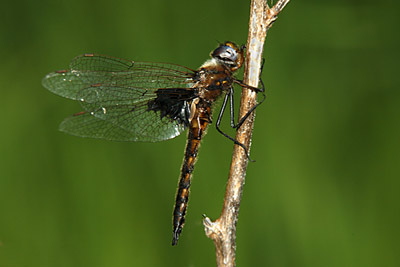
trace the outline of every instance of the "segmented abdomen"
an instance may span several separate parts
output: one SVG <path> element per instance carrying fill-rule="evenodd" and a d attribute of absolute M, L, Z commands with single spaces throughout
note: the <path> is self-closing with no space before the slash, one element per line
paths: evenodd
<path fill-rule="evenodd" d="M 185 221 L 185 216 L 187 208 L 189 197 L 189 190 L 191 183 L 192 173 L 194 169 L 194 165 L 196 161 L 198 151 L 200 143 L 209 121 L 209 117 L 208 113 L 210 109 L 206 108 L 203 112 L 197 110 L 195 115 L 190 123 L 188 134 L 188 138 L 186 147 L 184 160 L 182 165 L 181 172 L 174 210 L 173 215 L 173 236 L 172 245 L 176 245 L 178 241 L 180 235 Z"/>

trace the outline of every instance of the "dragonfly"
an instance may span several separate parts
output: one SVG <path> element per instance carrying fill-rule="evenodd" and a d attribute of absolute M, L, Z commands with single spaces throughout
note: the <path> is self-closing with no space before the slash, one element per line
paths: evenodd
<path fill-rule="evenodd" d="M 52 72 L 45 76 L 42 82 L 43 86 L 53 93 L 79 102 L 83 110 L 67 118 L 60 124 L 59 129 L 71 135 L 117 141 L 136 141 L 153 142 L 162 141 L 174 138 L 188 128 L 188 135 L 184 158 L 181 170 L 173 214 L 173 236 L 172 245 L 176 245 L 182 231 L 185 221 L 193 170 L 197 157 L 200 143 L 206 132 L 207 127 L 212 121 L 212 111 L 213 105 L 217 99 L 224 95 L 223 103 L 216 124 L 216 129 L 223 135 L 244 149 L 247 155 L 247 148 L 242 144 L 221 130 L 220 125 L 226 106 L 230 101 L 231 127 L 238 128 L 262 101 L 257 104 L 244 116 L 236 124 L 234 118 L 234 84 L 260 92 L 265 90 L 252 87 L 235 78 L 234 74 L 244 63 L 244 46 L 240 46 L 227 40 L 210 53 L 211 58 L 204 63 L 199 69 L 195 70 L 175 64 L 131 61 L 99 54 L 85 54 L 75 57 L 69 65 L 69 69 Z"/>

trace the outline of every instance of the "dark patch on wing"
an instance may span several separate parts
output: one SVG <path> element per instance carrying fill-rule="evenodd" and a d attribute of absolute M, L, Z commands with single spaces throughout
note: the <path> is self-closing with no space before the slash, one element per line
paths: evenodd
<path fill-rule="evenodd" d="M 148 111 L 160 111 L 161 119 L 165 117 L 175 120 L 179 123 L 183 123 L 187 126 L 189 122 L 190 112 L 190 107 L 189 102 L 193 99 L 197 97 L 197 90 L 193 89 L 177 88 L 169 88 L 167 89 L 159 89 L 156 91 L 157 97 L 154 99 L 148 102 Z"/>

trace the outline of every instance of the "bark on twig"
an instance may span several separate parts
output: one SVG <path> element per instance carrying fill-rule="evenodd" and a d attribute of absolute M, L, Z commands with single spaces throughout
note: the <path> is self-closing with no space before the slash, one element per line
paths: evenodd
<path fill-rule="evenodd" d="M 205 228 L 206 235 L 213 240 L 216 248 L 217 266 L 235 266 L 236 238 L 236 227 L 248 160 L 243 148 L 236 145 L 234 148 L 229 177 L 222 212 L 219 218 L 213 223 L 207 216 L 203 221 Z M 276 19 L 280 12 L 290 0 L 279 0 L 271 9 L 265 0 L 252 0 L 250 12 L 249 30 L 246 59 L 244 73 L 244 83 L 251 86 L 258 87 L 260 69 L 265 38 L 268 30 Z M 250 152 L 250 146 L 254 121 L 254 111 L 238 130 L 236 136 L 236 140 L 245 145 Z M 239 118 L 245 115 L 256 103 L 257 94 L 252 89 L 243 88 L 239 114 Z"/>

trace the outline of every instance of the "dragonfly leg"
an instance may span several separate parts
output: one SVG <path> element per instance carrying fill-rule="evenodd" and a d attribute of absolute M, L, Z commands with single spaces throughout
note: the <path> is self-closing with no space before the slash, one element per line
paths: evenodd
<path fill-rule="evenodd" d="M 252 162 L 254 162 L 255 161 L 251 159 L 247 149 L 245 145 L 238 141 L 234 138 L 223 132 L 220 128 L 220 124 L 222 120 L 223 115 L 226 108 L 227 103 L 230 98 L 232 102 L 233 96 L 232 98 L 233 93 L 233 89 L 232 89 L 225 95 L 224 99 L 218 118 L 216 123 L 216 127 L 217 131 L 225 137 L 234 142 L 234 144 L 238 145 L 243 148 L 248 159 Z M 233 104 L 231 101 L 231 109 L 230 107 L 231 115 L 231 124 L 233 123 L 234 125 L 233 118 Z"/>
<path fill-rule="evenodd" d="M 261 88 L 257 88 L 249 85 L 244 84 L 242 81 L 237 81 L 237 82 L 240 86 L 248 88 L 258 93 L 262 93 L 263 97 L 263 98 L 260 102 L 255 105 L 239 120 L 237 124 L 234 124 L 234 122 L 232 126 L 232 118 L 231 120 L 231 124 L 232 128 L 236 128 L 237 129 L 241 127 L 241 126 L 244 122 L 255 109 L 264 102 L 266 98 L 265 91 L 265 86 L 261 76 L 263 69 L 265 61 L 265 58 L 263 58 L 262 63 L 260 69 L 259 81 L 261 85 Z"/>

